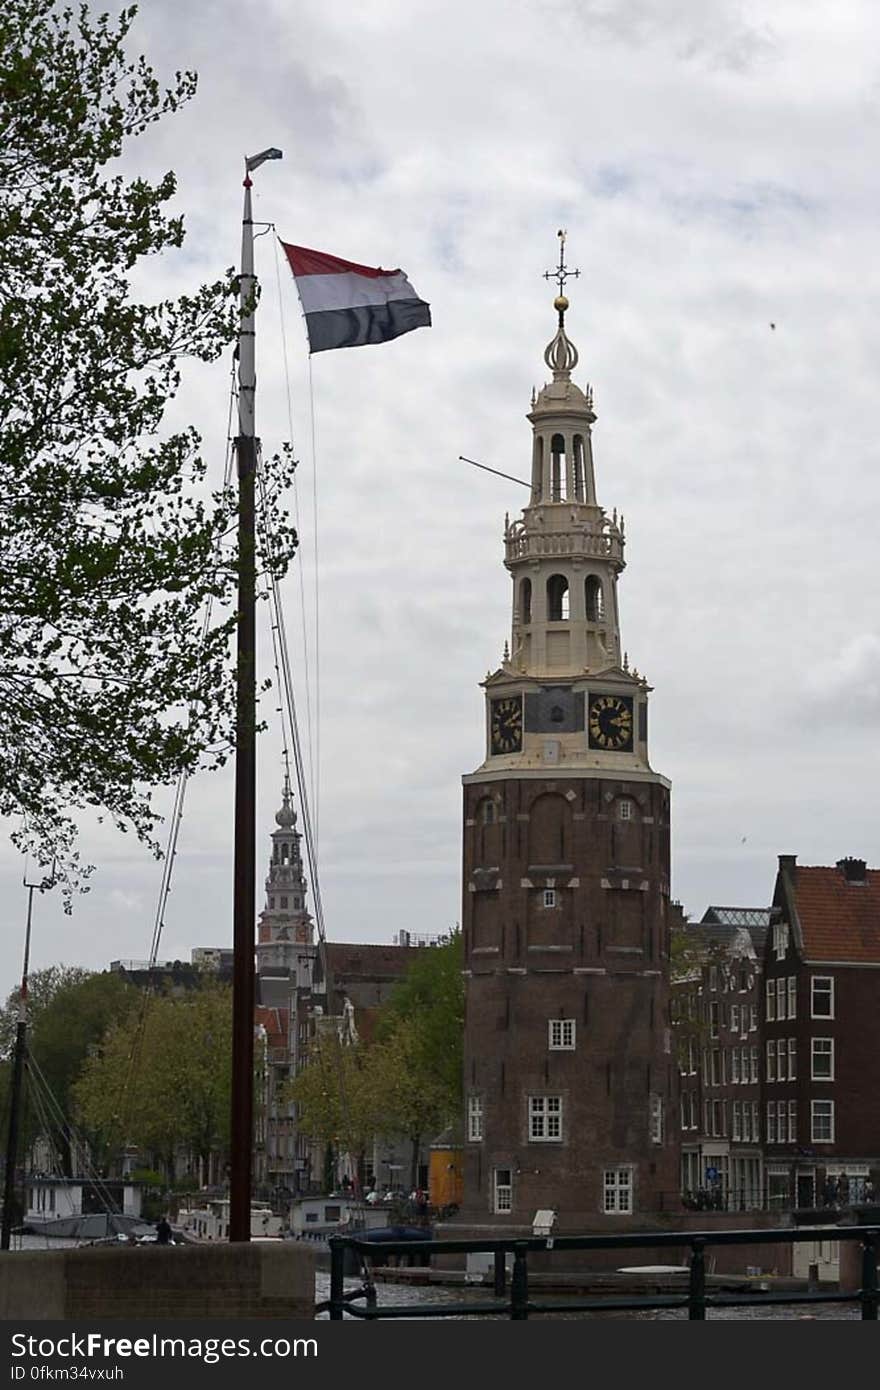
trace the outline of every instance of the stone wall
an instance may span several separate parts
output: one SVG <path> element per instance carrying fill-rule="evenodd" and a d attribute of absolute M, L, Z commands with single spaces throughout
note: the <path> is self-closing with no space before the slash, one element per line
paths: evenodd
<path fill-rule="evenodd" d="M 0 1319 L 175 1318 L 314 1318 L 314 1252 L 300 1242 L 255 1243 L 152 1247 L 98 1247 L 50 1251 L 11 1252 L 0 1257 Z"/>

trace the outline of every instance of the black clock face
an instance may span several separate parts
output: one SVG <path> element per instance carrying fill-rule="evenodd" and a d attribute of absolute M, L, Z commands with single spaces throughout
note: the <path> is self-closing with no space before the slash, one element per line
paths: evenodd
<path fill-rule="evenodd" d="M 521 751 L 522 744 L 522 702 L 521 697 L 494 699 L 491 703 L 491 734 L 490 745 L 492 754 L 503 754 Z"/>
<path fill-rule="evenodd" d="M 633 699 L 611 695 L 591 695 L 589 703 L 588 730 L 590 747 L 610 751 L 631 751 L 633 746 Z"/>

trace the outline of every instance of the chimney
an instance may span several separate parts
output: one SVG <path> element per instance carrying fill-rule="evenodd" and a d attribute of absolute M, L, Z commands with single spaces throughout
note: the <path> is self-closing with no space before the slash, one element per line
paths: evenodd
<path fill-rule="evenodd" d="M 797 854 L 781 854 L 778 856 L 779 870 L 781 872 L 786 871 L 791 872 L 795 869 L 797 860 Z"/>
<path fill-rule="evenodd" d="M 866 861 L 851 857 L 847 857 L 838 861 L 836 867 L 843 875 L 847 883 L 864 886 L 866 882 Z"/>

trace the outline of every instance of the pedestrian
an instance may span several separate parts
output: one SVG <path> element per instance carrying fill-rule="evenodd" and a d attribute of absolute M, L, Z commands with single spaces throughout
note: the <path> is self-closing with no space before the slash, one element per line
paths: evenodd
<path fill-rule="evenodd" d="M 156 1231 L 156 1243 L 162 1245 L 168 1245 L 172 1243 L 172 1229 L 170 1224 L 164 1215 L 157 1224 Z"/>
<path fill-rule="evenodd" d="M 875 1200 L 875 1189 L 873 1181 L 870 1176 L 865 1179 L 863 1194 L 865 1204 L 872 1205 Z"/>

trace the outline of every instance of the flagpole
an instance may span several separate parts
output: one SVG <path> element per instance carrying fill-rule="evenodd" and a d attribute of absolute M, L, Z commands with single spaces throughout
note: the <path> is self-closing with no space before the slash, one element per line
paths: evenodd
<path fill-rule="evenodd" d="M 233 1013 L 229 1241 L 250 1241 L 253 1129 L 253 1098 L 256 883 L 256 598 L 255 491 L 257 444 L 255 425 L 255 291 L 251 175 L 265 160 L 281 158 L 280 150 L 269 149 L 247 159 L 244 192 L 240 286 L 241 318 L 238 341 L 239 371 L 238 434 L 236 444 L 238 483 L 238 573 L 237 618 L 233 938 Z"/>

